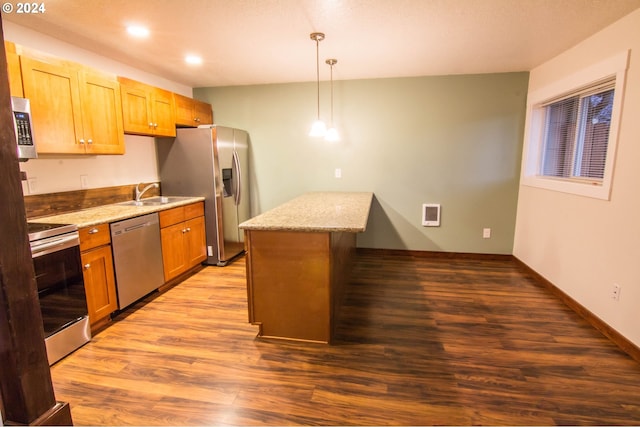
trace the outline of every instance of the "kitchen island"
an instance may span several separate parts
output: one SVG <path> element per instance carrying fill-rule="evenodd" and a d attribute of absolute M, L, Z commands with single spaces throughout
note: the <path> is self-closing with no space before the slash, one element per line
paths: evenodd
<path fill-rule="evenodd" d="M 356 234 L 365 231 L 373 196 L 371 192 L 316 192 L 305 194 L 240 224 L 245 233 L 248 305 L 249 322 L 260 326 L 258 337 L 287 339 L 331 343 L 335 327 L 337 313 L 348 278 L 356 244 Z"/>

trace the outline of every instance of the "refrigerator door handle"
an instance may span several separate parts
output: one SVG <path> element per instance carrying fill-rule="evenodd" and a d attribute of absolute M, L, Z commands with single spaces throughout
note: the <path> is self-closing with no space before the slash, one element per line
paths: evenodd
<path fill-rule="evenodd" d="M 233 167 L 235 170 L 233 173 L 235 180 L 236 187 L 234 196 L 235 196 L 234 200 L 236 206 L 240 204 L 241 198 L 241 191 L 242 187 L 241 176 L 241 168 L 238 154 L 234 149 L 233 154 Z"/>

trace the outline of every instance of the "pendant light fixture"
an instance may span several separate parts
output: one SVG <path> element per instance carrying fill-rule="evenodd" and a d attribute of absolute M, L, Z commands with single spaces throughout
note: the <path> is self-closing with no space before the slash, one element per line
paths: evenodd
<path fill-rule="evenodd" d="M 331 93 L 331 107 L 330 124 L 330 128 L 326 132 L 325 136 L 325 140 L 330 141 L 338 141 L 340 138 L 339 134 L 333 123 L 333 66 L 337 63 L 337 59 L 328 59 L 324 62 L 330 66 L 331 72 L 330 77 L 331 75 L 331 87 L 330 85 Z"/>
<path fill-rule="evenodd" d="M 325 136 L 326 132 L 326 126 L 324 122 L 320 119 L 320 94 L 319 71 L 319 42 L 323 40 L 325 37 L 324 33 L 316 32 L 310 34 L 310 38 L 316 42 L 316 66 L 317 88 L 317 119 L 313 124 L 308 136 L 317 137 L 321 137 Z"/>

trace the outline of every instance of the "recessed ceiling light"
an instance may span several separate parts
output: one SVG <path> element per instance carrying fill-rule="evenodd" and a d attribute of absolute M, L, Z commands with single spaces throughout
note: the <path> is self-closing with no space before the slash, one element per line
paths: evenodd
<path fill-rule="evenodd" d="M 143 26 L 139 25 L 130 25 L 128 26 L 127 27 L 127 32 L 131 35 L 138 38 L 144 38 L 148 37 L 150 33 L 149 29 Z"/>
<path fill-rule="evenodd" d="M 186 56 L 185 57 L 185 62 L 192 65 L 198 65 L 202 64 L 203 61 L 201 57 L 196 55 L 188 55 Z"/>

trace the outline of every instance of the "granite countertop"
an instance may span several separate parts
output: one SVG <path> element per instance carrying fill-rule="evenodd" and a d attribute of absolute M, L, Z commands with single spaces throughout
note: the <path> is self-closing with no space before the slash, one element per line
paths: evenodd
<path fill-rule="evenodd" d="M 240 224 L 240 229 L 251 230 L 266 230 L 320 232 L 365 232 L 373 196 L 372 192 L 312 192 L 303 195 Z"/>
<path fill-rule="evenodd" d="M 130 218 L 193 203 L 204 200 L 204 197 L 172 197 L 170 202 L 161 204 L 139 206 L 127 205 L 118 203 L 90 208 L 67 213 L 35 218 L 31 218 L 28 222 L 37 223 L 60 224 L 75 224 L 80 228 L 118 221 Z"/>

